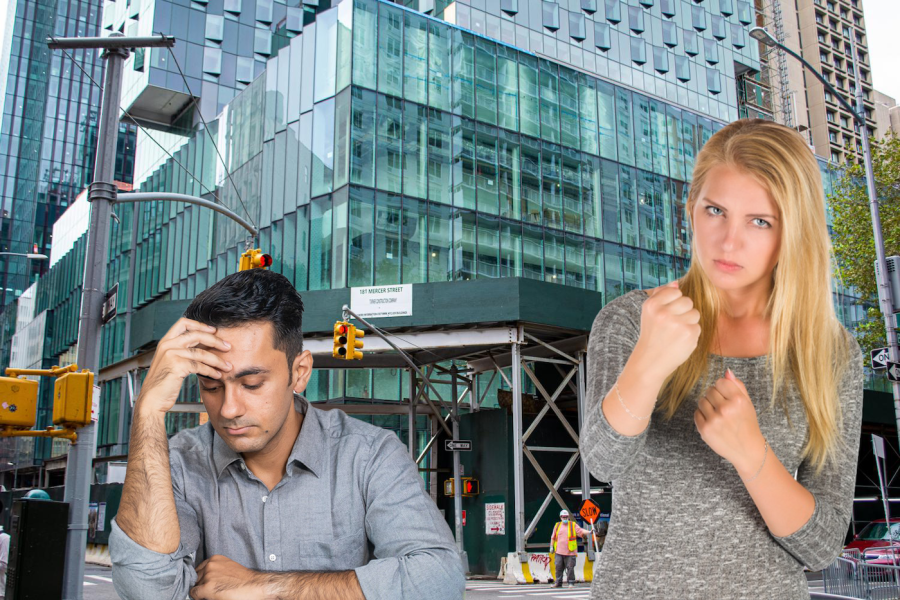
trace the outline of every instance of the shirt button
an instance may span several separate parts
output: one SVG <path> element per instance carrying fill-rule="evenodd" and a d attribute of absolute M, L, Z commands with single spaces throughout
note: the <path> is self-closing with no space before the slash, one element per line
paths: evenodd
<path fill-rule="evenodd" d="M 268 496 L 263 496 L 262 499 L 263 502 L 265 503 L 267 500 Z"/>
<path fill-rule="evenodd" d="M 269 556 L 269 560 L 272 562 L 276 561 L 276 555 L 274 554 L 270 554 Z"/>
<path fill-rule="evenodd" d="M 245 464 L 244 463 L 240 463 L 240 466 L 241 470 L 245 470 L 246 468 Z"/>

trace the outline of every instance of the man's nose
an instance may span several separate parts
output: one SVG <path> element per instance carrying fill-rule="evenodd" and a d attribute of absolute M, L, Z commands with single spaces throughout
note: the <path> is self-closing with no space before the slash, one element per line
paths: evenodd
<path fill-rule="evenodd" d="M 243 416 L 245 410 L 244 405 L 240 398 L 238 391 L 237 386 L 233 386 L 225 385 L 224 392 L 224 399 L 220 411 L 220 418 L 231 420 Z"/>

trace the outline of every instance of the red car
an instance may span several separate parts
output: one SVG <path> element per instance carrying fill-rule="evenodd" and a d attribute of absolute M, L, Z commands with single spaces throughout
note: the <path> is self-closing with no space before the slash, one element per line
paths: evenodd
<path fill-rule="evenodd" d="M 853 541 L 846 545 L 845 550 L 858 550 L 866 562 L 872 564 L 900 564 L 900 519 L 891 519 L 890 533 L 884 518 L 870 523 L 862 530 L 854 536 Z M 847 558 L 855 558 L 854 553 Z"/>

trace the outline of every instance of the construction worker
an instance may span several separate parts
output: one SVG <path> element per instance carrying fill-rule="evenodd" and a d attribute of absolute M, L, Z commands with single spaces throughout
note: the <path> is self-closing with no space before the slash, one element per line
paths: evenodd
<path fill-rule="evenodd" d="M 571 519 L 568 511 L 564 509 L 559 513 L 560 521 L 554 526 L 551 542 L 551 553 L 555 553 L 555 581 L 553 587 L 562 587 L 563 569 L 567 570 L 568 587 L 574 587 L 575 575 L 574 571 L 576 562 L 578 537 L 587 537 L 591 532 L 580 527 Z"/>

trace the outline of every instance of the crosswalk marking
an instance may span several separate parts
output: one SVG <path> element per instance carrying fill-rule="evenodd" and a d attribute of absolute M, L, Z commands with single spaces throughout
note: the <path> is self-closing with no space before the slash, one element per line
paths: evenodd
<path fill-rule="evenodd" d="M 114 581 L 111 578 L 97 575 L 86 575 L 86 577 L 106 582 L 111 583 Z"/>
<path fill-rule="evenodd" d="M 90 582 L 84 581 L 83 584 L 85 586 L 92 586 L 97 585 L 97 584 Z"/>

